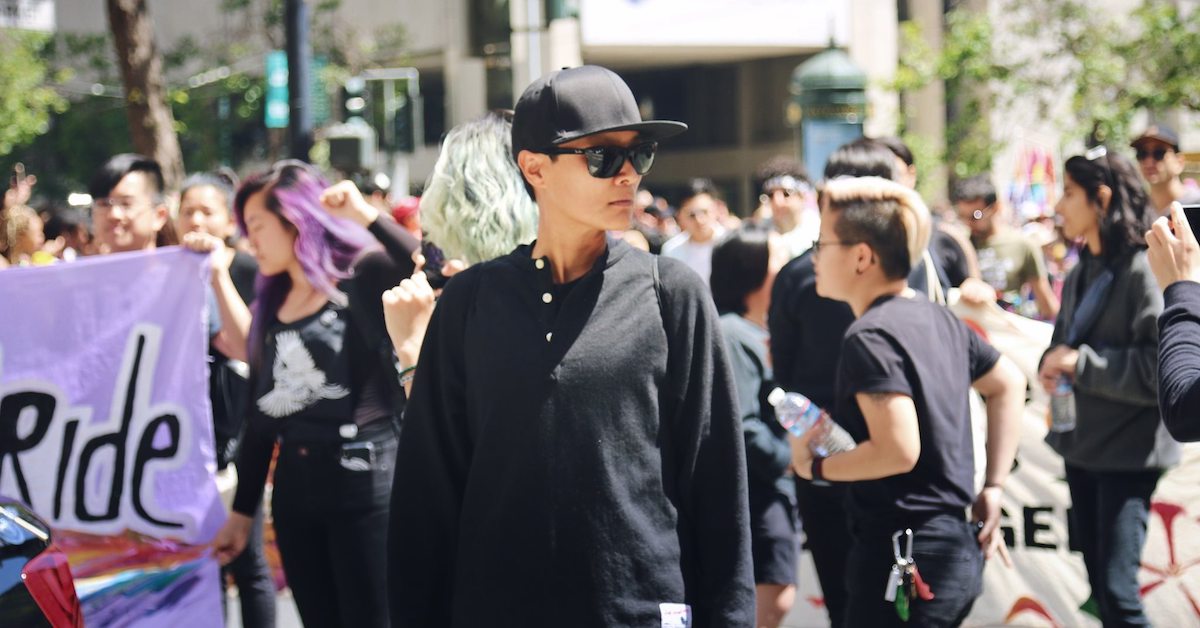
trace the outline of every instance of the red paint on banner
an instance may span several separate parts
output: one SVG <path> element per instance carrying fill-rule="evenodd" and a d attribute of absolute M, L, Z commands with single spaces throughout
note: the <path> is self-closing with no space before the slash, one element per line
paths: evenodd
<path fill-rule="evenodd" d="M 1017 615 L 1028 612 L 1036 615 L 1048 621 L 1055 628 L 1062 628 L 1061 624 L 1057 622 L 1043 604 L 1032 598 L 1023 596 L 1017 599 L 1006 616 L 1004 623 L 1011 623 Z"/>

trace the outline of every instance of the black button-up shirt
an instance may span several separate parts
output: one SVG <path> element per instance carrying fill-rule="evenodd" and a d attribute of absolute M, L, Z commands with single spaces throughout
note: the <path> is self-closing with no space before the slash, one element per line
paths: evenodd
<path fill-rule="evenodd" d="M 586 275 L 568 285 L 554 285 L 548 259 L 532 259 L 530 246 L 462 272 L 447 285 L 426 335 L 402 431 L 392 505 L 389 544 L 393 622 L 405 626 L 659 626 L 671 604 L 691 604 L 694 626 L 751 625 L 754 609 L 742 434 L 716 313 L 705 285 L 691 270 L 672 260 L 658 260 L 661 281 L 656 281 L 655 258 L 610 237 L 607 250 Z"/>

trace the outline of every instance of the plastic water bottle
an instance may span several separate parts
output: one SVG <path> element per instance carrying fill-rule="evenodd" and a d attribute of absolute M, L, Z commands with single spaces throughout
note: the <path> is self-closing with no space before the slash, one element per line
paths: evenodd
<path fill-rule="evenodd" d="M 1060 433 L 1074 430 L 1076 426 L 1076 403 L 1071 379 L 1065 375 L 1060 375 L 1057 380 L 1055 388 L 1050 400 L 1051 420 L 1050 431 Z"/>
<path fill-rule="evenodd" d="M 768 396 L 768 402 L 775 408 L 776 418 L 789 432 L 798 437 L 802 437 L 811 430 L 818 430 L 809 442 L 809 448 L 816 455 L 825 456 L 854 449 L 856 445 L 854 439 L 823 410 L 806 397 L 798 393 L 788 392 L 776 387 Z"/>

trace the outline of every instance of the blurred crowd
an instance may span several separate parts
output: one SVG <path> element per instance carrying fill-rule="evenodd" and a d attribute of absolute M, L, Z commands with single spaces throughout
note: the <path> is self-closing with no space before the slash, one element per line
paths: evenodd
<path fill-rule="evenodd" d="M 604 124 L 591 97 L 577 101 L 579 130 L 542 129 L 540 91 L 571 87 L 535 84 L 512 112 L 495 112 L 451 130 L 420 196 L 392 189 L 386 175 L 326 172 L 289 160 L 241 178 L 229 169 L 195 174 L 168 191 L 158 164 L 141 155 L 119 154 L 98 168 L 83 208 L 38 198 L 36 175 L 15 169 L 0 214 L 0 268 L 70 264 L 83 258 L 179 245 L 210 255 L 210 387 L 220 469 L 238 468 L 230 518 L 213 545 L 242 596 L 243 626 L 272 625 L 275 604 L 263 552 L 263 487 L 276 454 L 272 515 L 288 579 L 306 625 L 380 625 L 404 617 L 477 616 L 450 589 L 481 595 L 474 573 L 519 569 L 507 543 L 579 577 L 583 607 L 612 620 L 645 612 L 615 578 L 620 561 L 673 560 L 690 588 L 701 556 L 716 555 L 729 580 L 703 573 L 722 609 L 686 597 L 700 617 L 747 618 L 737 585 L 753 577 L 749 606 L 758 626 L 777 626 L 793 605 L 800 530 L 804 527 L 833 625 L 882 625 L 878 591 L 893 557 L 874 554 L 901 521 L 917 531 L 918 554 L 929 540 L 974 549 L 978 565 L 921 564 L 938 597 L 911 594 L 917 624 L 960 623 L 979 590 L 951 593 L 948 581 L 974 582 L 998 547 L 999 492 L 1012 464 L 1015 408 L 1025 401 L 1021 375 L 940 307 L 955 299 L 1054 323 L 1054 339 L 1033 385 L 1075 396 L 1048 442 L 1063 455 L 1093 591 L 1106 624 L 1137 621 L 1136 558 L 1145 537 L 1145 506 L 1161 472 L 1179 461 L 1175 443 L 1161 434 L 1152 373 L 1162 301 L 1146 260 L 1144 235 L 1154 220 L 1200 199 L 1195 181 L 1184 181 L 1180 136 L 1164 125 L 1151 125 L 1123 147 L 1095 146 L 1047 172 L 1062 179 L 1033 202 L 1013 197 L 991 172 L 953 182 L 949 206 L 929 210 L 915 190 L 922 165 L 897 137 L 860 138 L 835 150 L 822 173 L 810 173 L 792 156 L 773 157 L 755 171 L 756 207 L 732 207 L 718 185 L 699 175 L 674 197 L 640 185 L 661 140 L 682 131 L 682 123 L 642 120 L 619 91 L 610 107 L 627 118 Z M 765 393 L 776 384 L 828 409 L 858 443 L 858 451 L 814 454 L 775 422 Z M 971 487 L 973 468 L 948 450 L 971 435 L 947 408 L 964 409 L 971 386 L 988 398 L 989 443 L 985 486 Z M 542 520 L 577 522 L 579 537 L 555 528 L 557 547 L 568 554 L 600 539 L 613 546 L 588 549 L 616 559 L 584 574 L 537 553 Z M 653 429 L 605 432 L 604 421 L 639 420 L 676 403 L 686 408 L 661 423 L 688 433 L 665 446 Z M 525 516 L 530 528 L 508 527 L 506 542 L 475 529 L 456 536 L 449 528 L 485 513 L 490 527 Z M 491 423 L 498 407 L 542 419 L 515 436 Z M 577 431 L 576 455 L 597 469 L 592 479 L 551 446 Z M 705 512 L 682 487 L 693 485 L 731 499 Z M 571 513 L 616 503 L 608 529 Z M 555 510 L 513 488 L 524 480 L 544 483 Z M 503 459 L 484 443 L 531 447 L 532 456 Z M 947 344 L 931 353 L 909 341 L 933 330 Z M 568 480 L 590 488 L 569 496 L 548 479 L 563 470 Z M 653 476 L 635 489 L 622 485 L 625 465 Z M 920 380 L 964 366 L 957 379 L 938 389 Z M 744 467 L 716 478 L 703 467 L 732 461 Z M 654 335 L 627 323 L 657 316 Z M 652 585 L 670 592 L 678 583 L 663 575 Z M 867 570 L 865 592 L 845 585 Z M 633 359 L 645 358 L 653 377 L 641 377 Z M 731 425 L 738 438 L 721 442 L 720 429 Z M 1133 515 L 1113 494 L 1140 503 Z M 678 522 L 681 540 L 660 535 Z M 662 622 L 678 609 L 663 599 Z M 476 456 L 493 467 L 480 479 Z M 661 454 L 662 468 L 637 462 Z M 638 535 L 627 549 L 617 531 Z"/>

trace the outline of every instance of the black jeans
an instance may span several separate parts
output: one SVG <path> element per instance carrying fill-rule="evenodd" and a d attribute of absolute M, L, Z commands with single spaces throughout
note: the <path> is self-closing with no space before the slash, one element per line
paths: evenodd
<path fill-rule="evenodd" d="M 263 510 L 261 506 L 254 517 L 252 529 L 245 548 L 235 559 L 222 569 L 222 579 L 227 573 L 231 574 L 238 590 L 241 612 L 241 619 L 243 628 L 261 628 L 274 627 L 276 618 L 276 591 L 264 550 L 263 531 Z M 222 596 L 223 614 L 225 611 L 225 597 Z"/>
<path fill-rule="evenodd" d="M 935 597 L 931 600 L 915 600 L 910 603 L 911 615 L 907 624 L 898 617 L 893 603 L 885 601 L 884 594 L 894 557 L 891 536 L 897 528 L 893 526 L 882 526 L 875 522 L 855 522 L 852 526 L 853 543 L 848 560 L 846 585 L 849 595 L 845 618 L 845 626 L 898 627 L 927 626 L 931 627 L 958 626 L 963 622 L 981 591 L 984 562 L 973 525 L 967 522 L 963 514 L 941 514 L 907 525 L 914 531 L 913 558 L 923 579 L 930 587 Z M 901 551 L 905 549 L 902 536 Z"/>
<path fill-rule="evenodd" d="M 807 480 L 796 478 L 797 501 L 801 524 L 805 534 L 805 543 L 812 556 L 832 628 L 840 628 L 845 625 L 843 620 L 846 606 L 846 563 L 851 543 L 849 524 L 845 507 L 846 484 L 835 484 L 828 487 L 817 487 Z"/>
<path fill-rule="evenodd" d="M 314 627 L 352 626 L 356 627 L 389 626 L 386 580 L 386 542 L 391 491 L 397 442 L 396 428 L 388 421 L 365 426 L 353 442 L 308 442 L 284 437 L 275 473 L 273 500 L 274 523 L 284 570 L 303 624 Z M 368 465 L 343 457 L 344 447 L 356 447 L 360 453 L 365 442 L 373 446 L 374 460 Z"/>
<path fill-rule="evenodd" d="M 1078 546 L 1082 552 L 1092 592 L 1104 626 L 1150 626 L 1141 602 L 1137 578 L 1146 534 L 1151 496 L 1161 475 L 1160 471 L 1107 472 L 1091 471 L 1067 465 L 1066 474 L 1072 500 L 1073 545 Z"/>

